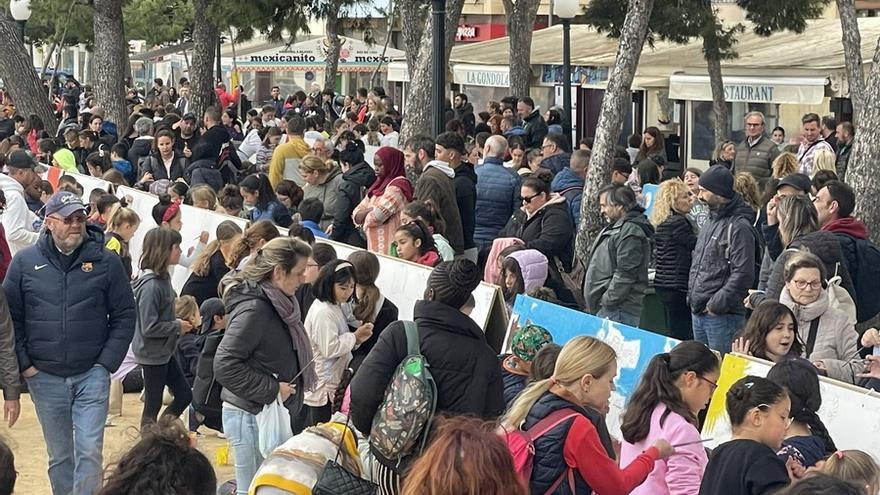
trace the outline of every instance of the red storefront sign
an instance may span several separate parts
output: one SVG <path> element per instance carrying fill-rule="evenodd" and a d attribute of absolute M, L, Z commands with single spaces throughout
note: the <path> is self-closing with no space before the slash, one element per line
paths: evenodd
<path fill-rule="evenodd" d="M 455 37 L 455 42 L 476 42 L 485 41 L 506 36 L 506 27 L 504 23 L 467 23 L 463 24 L 459 24 L 457 30 Z M 546 28 L 546 23 L 535 23 L 533 29 L 536 30 Z"/>

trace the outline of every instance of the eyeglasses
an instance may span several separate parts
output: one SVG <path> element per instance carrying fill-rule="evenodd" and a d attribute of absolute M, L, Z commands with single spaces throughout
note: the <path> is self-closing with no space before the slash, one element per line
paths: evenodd
<path fill-rule="evenodd" d="M 542 145 L 541 148 L 542 150 L 547 148 L 549 147 L 553 147 L 556 145 L 552 144 L 544 144 L 546 145 Z"/>
<path fill-rule="evenodd" d="M 533 200 L 539 196 L 541 196 L 542 193 L 537 193 L 533 195 L 528 197 L 523 197 L 522 199 L 523 203 L 528 204 L 530 204 L 532 200 Z"/>
<path fill-rule="evenodd" d="M 746 123 L 747 127 L 760 127 L 764 125 L 764 123 Z"/>
<path fill-rule="evenodd" d="M 50 217 L 57 221 L 62 222 L 64 225 L 69 226 L 75 224 L 82 224 L 86 223 L 86 216 L 76 215 L 72 216 L 66 218 Z"/>
<path fill-rule="evenodd" d="M 702 376 L 699 376 L 699 378 L 709 384 L 711 388 L 712 393 L 713 392 L 717 389 L 718 385 L 717 382 L 712 381 Z"/>
<path fill-rule="evenodd" d="M 812 290 L 816 290 L 821 288 L 821 281 L 818 280 L 809 282 L 801 280 L 792 280 L 797 289 L 801 290 L 805 290 L 809 287 Z"/>
<path fill-rule="evenodd" d="M 794 420 L 795 418 L 780 414 L 779 416 L 786 425 L 786 429 L 789 428 Z M 763 412 L 769 412 L 772 408 L 772 406 L 768 404 L 762 403 L 755 407 Z"/>

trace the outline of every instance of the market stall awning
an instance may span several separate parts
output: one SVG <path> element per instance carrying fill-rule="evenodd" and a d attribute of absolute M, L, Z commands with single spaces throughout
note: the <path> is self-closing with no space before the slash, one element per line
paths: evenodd
<path fill-rule="evenodd" d="M 510 86 L 510 75 L 508 66 L 494 65 L 455 64 L 453 67 L 453 83 L 469 86 L 481 86 L 506 88 Z"/>
<path fill-rule="evenodd" d="M 296 43 L 288 47 L 283 45 L 271 47 L 235 57 L 235 66 L 240 71 L 318 71 L 324 69 L 328 46 L 324 37 L 317 37 Z M 342 36 L 342 45 L 339 55 L 338 72 L 372 72 L 382 62 L 380 71 L 384 71 L 392 60 L 405 56 L 403 51 L 377 44 L 368 44 L 363 41 Z"/>
<path fill-rule="evenodd" d="M 669 86 L 670 82 L 669 78 L 665 77 L 641 76 L 635 76 L 632 83 L 631 88 L 634 90 L 639 90 L 661 88 L 665 88 Z M 608 80 L 595 83 L 585 83 L 581 84 L 581 88 L 594 89 L 607 89 Z"/>
<path fill-rule="evenodd" d="M 725 101 L 732 102 L 774 103 L 783 104 L 821 104 L 825 97 L 826 77 L 744 77 L 726 76 L 722 79 L 724 83 Z M 670 91 L 669 98 L 674 100 L 713 101 L 708 75 L 689 75 L 675 74 L 670 77 L 669 84 Z"/>

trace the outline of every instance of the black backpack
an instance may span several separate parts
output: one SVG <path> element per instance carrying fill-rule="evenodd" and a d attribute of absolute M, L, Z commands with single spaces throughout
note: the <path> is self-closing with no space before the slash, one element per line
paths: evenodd
<path fill-rule="evenodd" d="M 853 239 L 855 247 L 855 266 L 848 266 L 855 289 L 856 294 L 857 320 L 861 322 L 867 321 L 880 313 L 880 249 L 874 244 L 868 240 L 862 239 Z"/>

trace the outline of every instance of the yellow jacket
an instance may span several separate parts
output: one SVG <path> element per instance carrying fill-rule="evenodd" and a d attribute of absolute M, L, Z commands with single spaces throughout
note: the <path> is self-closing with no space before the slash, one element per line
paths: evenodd
<path fill-rule="evenodd" d="M 269 169 L 269 179 L 274 189 L 284 178 L 284 174 L 285 170 L 291 168 L 298 174 L 299 161 L 310 152 L 310 147 L 301 136 L 293 136 L 285 143 L 278 146 L 273 153 Z"/>

